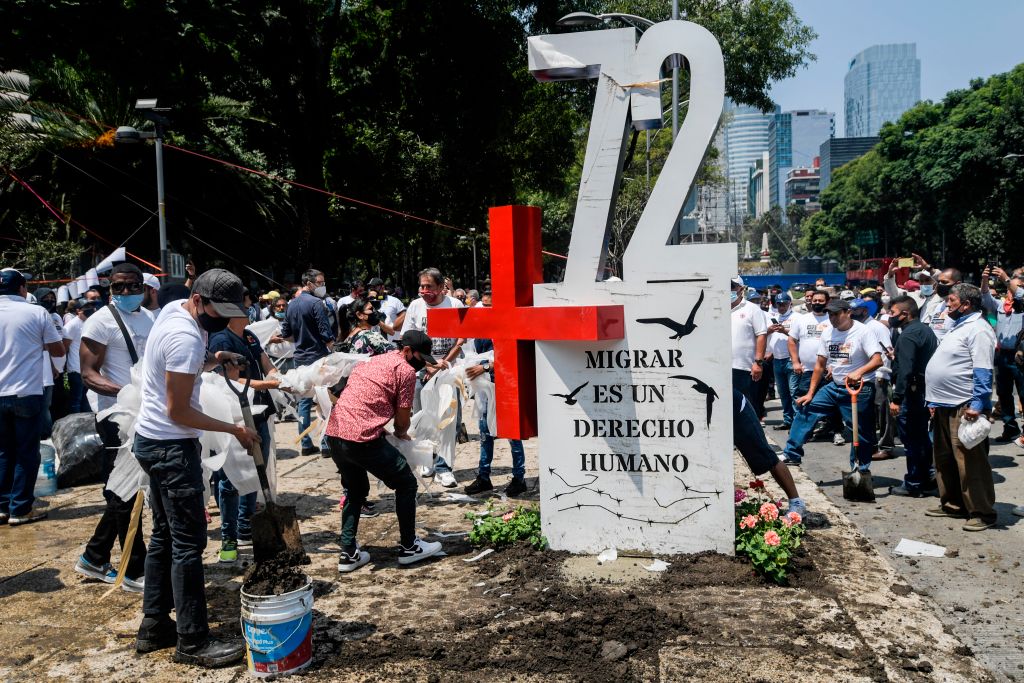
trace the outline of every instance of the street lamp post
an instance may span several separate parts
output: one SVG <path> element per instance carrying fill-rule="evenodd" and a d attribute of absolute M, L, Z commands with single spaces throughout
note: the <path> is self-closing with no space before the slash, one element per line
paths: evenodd
<path fill-rule="evenodd" d="M 115 135 L 115 141 L 121 143 L 136 143 L 150 139 L 154 139 L 158 209 L 159 241 L 160 269 L 164 273 L 168 273 L 168 257 L 165 206 L 163 151 L 162 142 L 170 119 L 164 114 L 171 109 L 166 107 L 157 107 L 157 99 L 138 99 L 134 108 L 154 124 L 155 131 L 140 131 L 130 126 L 119 126 Z"/>

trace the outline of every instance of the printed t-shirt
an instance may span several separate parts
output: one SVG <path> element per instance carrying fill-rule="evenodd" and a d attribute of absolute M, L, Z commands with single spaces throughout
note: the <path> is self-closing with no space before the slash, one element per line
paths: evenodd
<path fill-rule="evenodd" d="M 798 354 L 800 362 L 808 373 L 812 371 L 816 363 L 820 344 L 820 340 L 823 334 L 832 327 L 828 317 L 827 313 L 817 314 L 811 312 L 800 316 L 799 319 L 794 319 L 791 325 L 790 336 L 798 343 Z"/>
<path fill-rule="evenodd" d="M 851 327 L 843 332 L 833 327 L 826 331 L 821 337 L 818 355 L 826 357 L 827 367 L 832 373 L 833 380 L 837 385 L 844 386 L 846 376 L 851 372 L 867 364 L 873 355 L 881 352 L 876 335 L 864 324 L 853 321 Z M 864 381 L 872 381 L 875 375 L 873 371 L 862 376 Z"/>

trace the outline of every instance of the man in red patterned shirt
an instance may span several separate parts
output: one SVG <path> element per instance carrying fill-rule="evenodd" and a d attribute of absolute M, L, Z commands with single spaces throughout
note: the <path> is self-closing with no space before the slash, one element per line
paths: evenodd
<path fill-rule="evenodd" d="M 356 539 L 360 512 L 369 492 L 368 471 L 395 492 L 395 505 L 400 531 L 399 564 L 413 564 L 441 551 L 441 543 L 419 540 L 415 534 L 415 518 L 417 481 L 405 458 L 385 438 L 385 427 L 393 418 L 395 437 L 408 441 L 417 370 L 438 364 L 431 354 L 432 340 L 422 331 L 410 330 L 401 335 L 398 350 L 378 355 L 354 369 L 330 416 L 326 435 L 333 459 L 348 490 L 342 511 L 341 550 L 338 572 L 351 572 L 368 563 L 370 554 L 359 549 Z"/>

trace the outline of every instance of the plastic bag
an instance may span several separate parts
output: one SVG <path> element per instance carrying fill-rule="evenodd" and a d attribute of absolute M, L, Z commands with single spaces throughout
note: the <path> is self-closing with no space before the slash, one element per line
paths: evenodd
<path fill-rule="evenodd" d="M 58 488 L 64 488 L 77 485 L 94 483 L 100 480 L 102 476 L 104 455 L 104 446 L 96 427 L 96 417 L 91 413 L 74 413 L 54 422 L 52 434 L 52 442 L 56 451 Z"/>
<path fill-rule="evenodd" d="M 960 442 L 968 449 L 973 448 L 983 442 L 989 435 L 991 428 L 991 423 L 987 417 L 982 416 L 973 421 L 961 420 L 958 430 L 958 437 Z"/>
<path fill-rule="evenodd" d="M 430 442 L 419 440 L 407 440 L 399 439 L 392 434 L 387 434 L 385 439 L 402 454 L 411 468 L 415 471 L 421 467 L 431 468 L 433 461 L 433 447 Z"/>
<path fill-rule="evenodd" d="M 309 365 L 296 368 L 285 373 L 280 378 L 282 389 L 289 389 L 294 397 L 310 398 L 314 396 L 314 388 L 318 386 L 331 387 L 337 384 L 341 379 L 350 375 L 356 364 L 368 361 L 372 356 L 361 354 L 333 353 Z"/>
<path fill-rule="evenodd" d="M 278 320 L 272 318 L 247 325 L 247 329 L 255 335 L 263 348 L 270 357 L 275 358 L 290 358 L 294 355 L 295 345 L 293 342 L 286 342 L 270 344 L 269 339 L 274 336 L 279 335 L 281 330 L 281 326 Z"/>

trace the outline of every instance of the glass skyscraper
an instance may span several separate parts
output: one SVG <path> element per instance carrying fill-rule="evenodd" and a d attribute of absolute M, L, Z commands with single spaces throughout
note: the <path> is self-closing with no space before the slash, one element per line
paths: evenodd
<path fill-rule="evenodd" d="M 857 54 L 851 61 L 845 79 L 845 137 L 865 137 L 877 135 L 883 123 L 896 121 L 900 115 L 920 101 L 920 61 L 916 56 L 916 43 L 874 45 Z"/>
<path fill-rule="evenodd" d="M 746 200 L 751 168 L 769 148 L 769 125 L 778 108 L 775 113 L 766 114 L 759 109 L 727 100 L 725 110 L 726 118 L 722 130 L 723 151 L 728 184 L 729 210 L 730 222 L 734 225 L 741 223 L 746 212 Z"/>
<path fill-rule="evenodd" d="M 774 114 L 769 124 L 769 174 L 771 181 L 769 189 L 769 197 L 770 207 L 785 204 L 785 184 L 788 172 L 794 168 L 812 168 L 822 143 L 835 135 L 835 117 L 833 113 L 820 110 L 796 110 Z"/>

